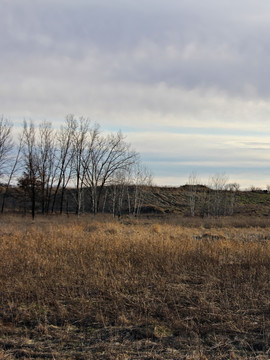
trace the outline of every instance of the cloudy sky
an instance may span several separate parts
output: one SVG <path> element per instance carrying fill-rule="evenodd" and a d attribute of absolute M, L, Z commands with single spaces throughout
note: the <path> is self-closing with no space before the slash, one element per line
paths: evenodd
<path fill-rule="evenodd" d="M 227 173 L 231 182 L 239 182 L 243 188 L 251 185 L 264 187 L 270 183 L 270 26 L 270 1 L 262 0 L 135 0 L 0 0 L 1 17 L 0 28 L 0 113 L 12 120 L 16 127 L 20 127 L 24 118 L 39 121 L 45 119 L 52 121 L 57 126 L 69 113 L 89 117 L 100 124 L 105 131 L 114 131 L 121 129 L 136 150 L 141 153 L 142 160 L 153 172 L 155 183 L 162 185 L 178 185 L 186 183 L 191 172 L 196 172 L 203 182 L 207 183 L 209 177 L 217 173 Z"/>

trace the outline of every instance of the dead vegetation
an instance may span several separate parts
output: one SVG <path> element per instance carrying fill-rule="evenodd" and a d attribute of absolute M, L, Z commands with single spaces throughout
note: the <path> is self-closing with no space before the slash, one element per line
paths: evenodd
<path fill-rule="evenodd" d="M 0 220 L 1 224 L 0 241 L 0 305 L 1 309 L 0 326 L 0 355 L 4 359 L 26 358 L 33 359 L 206 359 L 270 359 L 270 225 L 249 227 L 231 225 L 228 218 L 222 225 L 213 219 L 204 224 L 194 219 L 189 223 L 186 219 L 169 221 L 145 219 L 124 219 L 121 223 L 108 217 L 42 217 L 33 222 L 28 218 L 4 216 Z"/>

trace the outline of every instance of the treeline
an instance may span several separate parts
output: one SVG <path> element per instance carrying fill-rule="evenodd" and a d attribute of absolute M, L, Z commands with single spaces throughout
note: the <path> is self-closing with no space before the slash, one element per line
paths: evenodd
<path fill-rule="evenodd" d="M 140 211 L 145 186 L 149 186 L 151 182 L 151 175 L 148 170 L 141 165 L 138 153 L 131 149 L 130 144 L 126 142 L 122 133 L 106 134 L 102 131 L 99 125 L 84 117 L 79 118 L 73 115 L 68 115 L 63 124 L 58 130 L 54 129 L 49 121 L 43 121 L 37 126 L 31 121 L 24 121 L 23 129 L 16 143 L 13 135 L 11 123 L 2 116 L 0 120 L 0 176 L 5 180 L 2 189 L 2 207 L 0 211 L 4 212 L 6 201 L 12 191 L 14 197 L 14 188 L 10 185 L 16 183 L 16 197 L 19 206 L 23 207 L 24 211 L 31 211 L 33 219 L 37 211 L 45 214 L 67 211 L 74 211 L 77 215 L 86 209 L 95 214 L 100 211 L 109 211 L 116 215 L 120 215 L 125 205 L 125 210 L 135 215 Z"/>
<path fill-rule="evenodd" d="M 172 192 L 170 198 L 163 201 L 161 197 L 152 193 L 150 172 L 141 165 L 139 154 L 131 148 L 130 144 L 126 142 L 123 133 L 105 134 L 98 124 L 92 122 L 89 118 L 67 115 L 59 129 L 53 128 L 51 122 L 45 121 L 35 124 L 31 121 L 25 121 L 16 141 L 12 125 L 4 116 L 0 116 L 0 180 L 2 184 L 0 188 L 0 204 L 2 213 L 7 209 L 15 211 L 31 212 L 33 219 L 37 212 L 44 214 L 57 213 L 73 213 L 90 212 L 94 214 L 101 212 L 112 213 L 115 217 L 125 213 L 137 215 L 142 211 L 163 212 L 163 205 L 169 206 L 175 204 L 175 210 L 192 216 L 220 216 L 233 215 L 235 208 L 239 184 L 229 183 L 226 174 L 217 174 L 211 177 L 208 186 L 198 185 L 202 183 L 195 173 L 190 174 L 185 190 L 185 196 L 177 200 L 177 195 Z"/>
<path fill-rule="evenodd" d="M 197 215 L 202 217 L 209 216 L 216 216 L 214 217 L 233 215 L 235 210 L 236 200 L 236 195 L 238 191 L 239 193 L 240 185 L 237 183 L 229 183 L 226 174 L 218 173 L 212 176 L 209 180 L 208 186 L 200 185 L 200 180 L 196 174 L 192 173 L 189 177 L 186 187 L 188 199 L 189 211 L 190 215 L 193 216 Z"/>

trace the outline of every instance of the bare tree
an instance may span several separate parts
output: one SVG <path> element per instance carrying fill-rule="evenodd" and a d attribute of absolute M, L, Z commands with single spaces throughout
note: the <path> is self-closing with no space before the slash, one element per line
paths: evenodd
<path fill-rule="evenodd" d="M 118 170 L 120 171 L 116 171 L 113 177 L 112 182 L 111 189 L 112 187 L 112 210 L 113 216 L 117 215 L 120 220 L 122 214 L 124 203 L 124 199 L 125 195 L 127 192 L 128 181 L 128 177 L 129 171 L 123 170 Z"/>
<path fill-rule="evenodd" d="M 225 192 L 227 183 L 228 181 L 228 176 L 224 173 L 218 173 L 211 177 L 210 182 L 210 187 L 212 188 L 213 192 L 208 194 L 212 195 L 209 204 L 209 205 L 212 209 L 212 212 L 214 216 L 219 216 L 223 214 L 225 214 L 226 210 L 225 206 L 226 204 L 225 198 L 226 194 Z"/>
<path fill-rule="evenodd" d="M 22 136 L 23 146 L 24 174 L 24 175 L 19 182 L 22 186 L 26 188 L 30 188 L 31 206 L 32 217 L 34 220 L 36 209 L 36 200 L 38 181 L 38 164 L 36 150 L 36 130 L 32 121 L 31 120 L 29 125 L 26 121 L 24 121 L 23 138 Z"/>
<path fill-rule="evenodd" d="M 106 193 L 105 200 L 103 194 L 107 186 L 114 186 L 114 201 L 118 196 L 114 208 L 114 213 L 121 213 L 125 202 L 131 210 L 131 197 L 127 187 L 130 183 L 131 169 L 138 162 L 138 155 L 125 140 L 121 132 L 105 135 L 101 133 L 99 125 L 93 123 L 87 118 L 82 117 L 78 118 L 73 115 L 68 115 L 64 126 L 58 131 L 54 130 L 50 122 L 44 121 L 37 128 L 32 121 L 24 121 L 21 144 L 9 177 L 9 185 L 21 157 L 22 163 L 22 175 L 18 181 L 19 187 L 23 190 L 24 198 L 24 209 L 28 208 L 30 199 L 31 203 L 32 218 L 35 218 L 36 210 L 39 206 L 43 214 L 48 213 L 50 206 L 53 213 L 56 203 L 60 205 L 60 213 L 62 213 L 65 193 L 67 205 L 67 196 L 66 187 L 71 183 L 75 188 L 68 192 L 75 198 L 77 215 L 84 210 L 84 198 L 90 194 L 89 199 L 93 213 L 100 211 L 102 199 L 104 209 L 108 191 Z M 1 166 L 6 160 L 6 155 L 12 146 L 9 123 L 2 118 L 0 125 L 4 129 L 2 132 L 3 143 L 0 161 Z M 143 179 L 138 176 L 138 172 L 132 171 L 137 176 L 133 184 L 136 188 L 134 199 L 135 208 L 139 211 L 142 201 L 142 187 Z M 4 210 L 4 201 L 1 209 Z"/>
<path fill-rule="evenodd" d="M 109 184 L 115 173 L 122 170 L 123 171 L 127 170 L 130 166 L 136 162 L 137 157 L 137 153 L 130 149 L 130 145 L 126 143 L 121 132 L 104 136 L 101 135 L 98 129 L 93 129 L 91 135 L 91 139 L 89 143 L 87 155 L 84 161 L 85 175 L 84 184 L 92 189 L 92 212 L 98 213 L 102 193 L 104 189 L 105 185 Z"/>
<path fill-rule="evenodd" d="M 197 193 L 199 182 L 200 182 L 198 176 L 195 172 L 192 172 L 189 177 L 188 182 L 188 193 L 190 212 L 191 216 L 195 216 L 195 210 L 197 197 Z"/>
<path fill-rule="evenodd" d="M 71 178 L 74 158 L 74 150 L 73 141 L 75 128 L 75 124 L 73 120 L 73 115 L 68 115 L 65 121 L 65 125 L 61 127 L 56 136 L 57 142 L 57 153 L 56 174 L 56 178 L 57 176 L 52 206 L 52 212 L 54 212 L 55 205 L 57 196 L 61 188 L 60 201 L 60 214 L 62 214 L 63 208 L 63 204 L 66 188 Z"/>
<path fill-rule="evenodd" d="M 55 180 L 56 174 L 55 162 L 56 160 L 55 135 L 54 131 L 50 122 L 44 121 L 39 125 L 38 137 L 36 146 L 37 160 L 37 171 L 38 177 L 40 181 L 41 210 L 43 214 L 48 212 L 51 198 L 52 188 Z"/>
<path fill-rule="evenodd" d="M 17 150 L 17 152 L 15 157 L 13 160 L 13 164 L 10 171 L 8 178 L 7 185 L 6 183 L 5 194 L 4 192 L 3 197 L 2 204 L 1 213 L 4 213 L 5 203 L 9 192 L 9 188 L 11 184 L 12 179 L 18 167 L 19 161 L 20 163 L 20 158 L 22 146 L 22 138 L 20 138 L 19 143 Z"/>
<path fill-rule="evenodd" d="M 142 206 L 148 191 L 152 184 L 152 175 L 150 171 L 144 166 L 141 165 L 140 162 L 137 162 L 134 167 L 133 170 L 133 184 L 134 188 L 133 197 L 133 214 L 134 216 L 138 216 L 140 214 Z"/>
<path fill-rule="evenodd" d="M 227 214 L 229 215 L 233 215 L 236 201 L 236 195 L 240 188 L 240 185 L 237 183 L 228 183 L 230 184 L 226 184 L 226 190 L 228 193 L 228 199 Z"/>
<path fill-rule="evenodd" d="M 3 176 L 7 169 L 6 168 L 9 162 L 9 156 L 13 147 L 13 143 L 11 135 L 12 127 L 11 123 L 2 115 L 0 118 L 0 176 Z"/>
<path fill-rule="evenodd" d="M 91 133 L 91 127 L 90 129 L 91 122 L 89 118 L 80 117 L 78 120 L 74 117 L 71 119 L 74 123 L 74 130 L 75 128 L 74 135 L 73 143 L 74 157 L 74 169 L 75 177 L 76 197 L 75 195 L 76 203 L 76 214 L 79 215 L 81 210 L 82 204 L 82 200 L 83 188 L 85 183 L 86 171 L 87 169 L 85 165 L 88 161 L 89 157 L 89 152 L 87 152 L 87 146 L 89 143 L 89 136 Z"/>

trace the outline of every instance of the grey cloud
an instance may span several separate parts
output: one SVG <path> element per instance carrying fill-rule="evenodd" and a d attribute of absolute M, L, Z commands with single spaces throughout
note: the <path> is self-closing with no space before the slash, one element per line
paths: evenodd
<path fill-rule="evenodd" d="M 1 62 L 8 61 L 12 55 L 22 62 L 38 55 L 47 58 L 57 57 L 60 62 L 62 57 L 82 59 L 90 54 L 103 65 L 102 69 L 94 69 L 106 73 L 107 78 L 113 81 L 146 83 L 151 84 L 163 82 L 171 86 L 180 86 L 189 89 L 214 87 L 235 94 L 247 96 L 252 88 L 252 95 L 256 93 L 262 96 L 270 95 L 267 77 L 270 52 L 270 42 L 268 34 L 270 30 L 270 5 L 263 1 L 219 1 L 207 0 L 203 2 L 195 1 L 141 1 L 67 1 L 39 1 L 16 0 L 11 2 L 4 1 L 3 20 L 0 26 L 0 46 L 4 50 Z M 97 50 L 98 55 L 92 51 Z"/>
<path fill-rule="evenodd" d="M 7 0 L 3 2 L 3 20 L 0 25 L 0 45 L 2 49 L 0 63 L 2 71 L 0 76 L 3 86 L 21 88 L 32 79 L 46 91 L 48 84 L 56 83 L 56 87 L 61 83 L 68 89 L 72 84 L 85 90 L 88 82 L 91 92 L 91 86 L 109 84 L 113 88 L 120 85 L 129 89 L 134 84 L 149 87 L 164 83 L 168 88 L 197 89 L 212 89 L 230 94 L 250 97 L 269 96 L 269 90 L 267 73 L 270 51 L 270 42 L 268 35 L 270 28 L 270 5 L 263 1 L 219 1 L 207 0 L 201 3 L 197 0 L 181 1 L 171 0 L 167 2 L 155 0 L 142 1 L 118 0 L 111 2 L 103 0 L 95 1 L 45 1 L 15 0 L 11 2 Z M 167 105 L 171 106 L 171 99 Z M 181 107 L 185 106 L 181 100 Z"/>
<path fill-rule="evenodd" d="M 250 173 L 257 165 L 266 168 L 269 164 L 267 142 L 270 106 L 268 99 L 270 92 L 268 73 L 270 53 L 270 3 L 263 0 L 203 0 L 136 0 L 1 0 L 0 42 L 1 53 L 0 62 L 0 113 L 19 121 L 26 117 L 51 120 L 62 119 L 69 112 L 92 117 L 100 123 L 113 129 L 131 126 L 136 127 L 138 134 L 128 134 L 128 138 L 147 161 L 156 164 L 156 175 L 187 176 L 189 171 L 214 173 L 219 165 L 229 173 L 234 167 Z M 242 128 L 254 135 L 243 141 L 243 136 L 232 137 L 236 128 L 240 134 Z M 190 128 L 189 136 L 176 138 L 174 132 L 180 132 L 184 125 Z M 225 138 L 219 137 L 214 131 L 221 133 L 227 129 L 231 133 Z M 143 129 L 148 129 L 153 136 L 142 134 Z M 212 138 L 206 132 L 211 128 Z M 159 163 L 153 159 L 165 160 Z"/>

